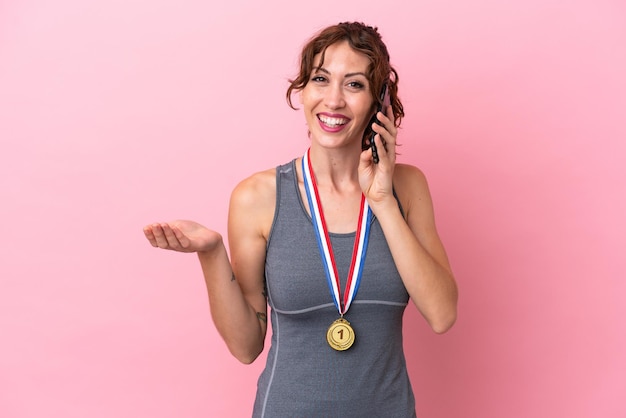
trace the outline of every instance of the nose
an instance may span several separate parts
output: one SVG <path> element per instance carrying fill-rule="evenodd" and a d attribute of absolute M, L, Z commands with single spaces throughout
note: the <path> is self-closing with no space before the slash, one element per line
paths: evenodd
<path fill-rule="evenodd" d="M 326 106 L 330 109 L 339 109 L 345 105 L 345 101 L 343 87 L 340 83 L 331 83 L 326 90 L 325 98 L 325 102 Z"/>

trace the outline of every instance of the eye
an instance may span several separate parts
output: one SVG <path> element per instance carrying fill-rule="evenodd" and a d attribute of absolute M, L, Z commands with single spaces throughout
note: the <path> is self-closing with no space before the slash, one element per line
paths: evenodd
<path fill-rule="evenodd" d="M 326 81 L 326 78 L 324 76 L 320 75 L 315 75 L 311 77 L 311 81 L 321 83 Z"/>
<path fill-rule="evenodd" d="M 363 83 L 356 81 L 352 81 L 348 83 L 348 86 L 354 89 L 355 89 L 359 90 L 364 88 L 365 87 Z"/>

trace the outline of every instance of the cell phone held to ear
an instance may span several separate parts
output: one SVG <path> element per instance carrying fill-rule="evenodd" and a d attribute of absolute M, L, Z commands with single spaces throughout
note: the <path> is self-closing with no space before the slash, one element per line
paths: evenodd
<path fill-rule="evenodd" d="M 369 122 L 367 127 L 366 127 L 363 139 L 363 145 L 364 149 L 371 148 L 373 161 L 376 165 L 379 161 L 378 151 L 374 139 L 376 133 L 372 130 L 371 126 L 374 122 L 382 126 L 382 123 L 378 120 L 376 116 L 379 111 L 386 114 L 387 110 L 390 105 L 390 97 L 387 83 L 384 83 L 379 96 L 380 100 L 375 113 Z"/>

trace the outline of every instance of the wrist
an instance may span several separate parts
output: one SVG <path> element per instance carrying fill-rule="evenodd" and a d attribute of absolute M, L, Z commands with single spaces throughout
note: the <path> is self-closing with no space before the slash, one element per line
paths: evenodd
<path fill-rule="evenodd" d="M 380 219 L 380 214 L 388 213 L 392 213 L 394 210 L 399 212 L 399 208 L 398 203 L 395 197 L 392 195 L 379 200 L 369 200 L 368 198 L 368 203 L 373 213 Z"/>
<path fill-rule="evenodd" d="M 219 234 L 215 232 L 215 236 L 200 249 L 197 251 L 198 257 L 203 258 L 214 258 L 226 252 L 223 240 L 223 237 Z"/>

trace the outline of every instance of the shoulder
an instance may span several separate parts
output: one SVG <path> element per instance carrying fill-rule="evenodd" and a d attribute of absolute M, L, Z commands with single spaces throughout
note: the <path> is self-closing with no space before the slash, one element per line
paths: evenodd
<path fill-rule="evenodd" d="M 261 209 L 265 206 L 275 204 L 276 190 L 276 168 L 266 170 L 256 173 L 242 180 L 234 189 L 231 195 L 231 206 L 236 205 L 234 206 L 251 209 Z"/>
<path fill-rule="evenodd" d="M 394 176 L 393 180 L 394 188 L 400 202 L 408 215 L 411 211 L 411 209 L 421 207 L 422 211 L 425 207 L 431 207 L 431 198 L 427 180 L 425 175 L 422 170 L 415 166 L 407 164 L 397 164 L 394 170 Z"/>
<path fill-rule="evenodd" d="M 404 182 L 411 181 L 420 181 L 425 182 L 426 180 L 425 176 L 421 169 L 413 165 L 407 164 L 398 163 L 395 167 L 394 176 L 394 181 Z"/>
<path fill-rule="evenodd" d="M 241 181 L 233 190 L 231 198 L 242 204 L 258 202 L 258 199 L 266 199 L 268 194 L 275 194 L 276 190 L 276 169 L 272 168 L 267 170 L 255 173 Z"/>
<path fill-rule="evenodd" d="M 234 221 L 239 221 L 250 225 L 254 225 L 259 228 L 262 235 L 266 235 L 272 221 L 275 209 L 276 195 L 276 169 L 272 168 L 264 171 L 258 172 L 242 180 L 233 190 L 230 201 L 229 218 Z"/>
<path fill-rule="evenodd" d="M 398 164 L 395 166 L 393 182 L 397 193 L 404 195 L 413 195 L 428 192 L 428 183 L 425 174 L 417 167 L 407 164 Z"/>

